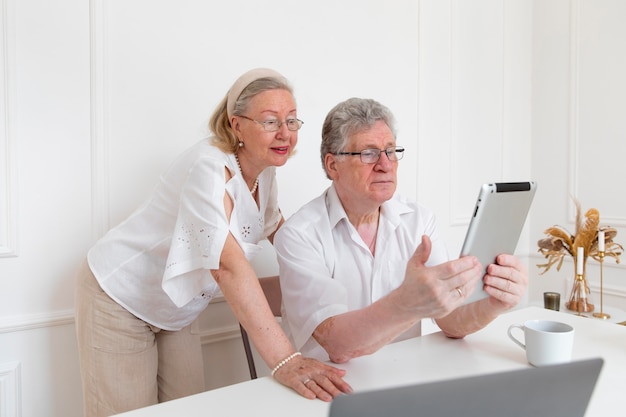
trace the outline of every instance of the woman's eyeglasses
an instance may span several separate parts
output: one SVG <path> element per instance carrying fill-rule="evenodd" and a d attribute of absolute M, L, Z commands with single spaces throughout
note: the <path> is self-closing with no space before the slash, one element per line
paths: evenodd
<path fill-rule="evenodd" d="M 238 116 L 254 122 L 262 126 L 265 131 L 270 132 L 275 132 L 279 130 L 283 124 L 286 124 L 288 130 L 292 131 L 296 131 L 300 129 L 304 122 L 296 118 L 291 118 L 281 121 L 274 119 L 263 121 L 258 121 L 243 115 L 238 115 Z"/>

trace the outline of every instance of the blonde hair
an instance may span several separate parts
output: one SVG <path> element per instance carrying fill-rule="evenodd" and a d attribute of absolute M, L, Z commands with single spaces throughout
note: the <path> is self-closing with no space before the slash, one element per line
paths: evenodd
<path fill-rule="evenodd" d="M 234 133 L 230 124 L 230 120 L 227 109 L 229 96 L 227 94 L 217 106 L 209 121 L 209 128 L 214 133 L 213 144 L 226 153 L 236 153 L 239 147 L 239 140 Z M 265 91 L 280 89 L 286 90 L 293 95 L 293 89 L 283 77 L 263 77 L 253 81 L 244 88 L 234 103 L 232 115 L 244 115 L 247 111 L 251 100 L 257 95 Z"/>

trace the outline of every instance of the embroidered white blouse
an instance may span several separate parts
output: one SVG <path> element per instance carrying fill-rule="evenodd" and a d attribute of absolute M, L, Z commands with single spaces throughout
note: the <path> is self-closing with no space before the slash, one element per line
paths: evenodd
<path fill-rule="evenodd" d="M 99 284 L 108 295 L 133 314 L 154 326 L 167 330 L 178 330 L 188 325 L 203 311 L 214 296 L 220 291 L 209 270 L 219 268 L 219 260 L 228 233 L 232 233 L 249 260 L 262 248 L 257 244 L 275 231 L 281 218 L 277 200 L 277 187 L 274 167 L 267 168 L 260 174 L 258 190 L 259 207 L 253 198 L 241 174 L 233 154 L 226 154 L 211 144 L 211 138 L 205 138 L 180 155 L 162 176 L 151 197 L 128 218 L 101 238 L 88 253 L 88 262 Z M 229 224 L 225 213 L 223 201 L 225 191 L 232 198 L 234 205 Z M 232 178 L 226 183 L 224 166 L 230 170 Z"/>

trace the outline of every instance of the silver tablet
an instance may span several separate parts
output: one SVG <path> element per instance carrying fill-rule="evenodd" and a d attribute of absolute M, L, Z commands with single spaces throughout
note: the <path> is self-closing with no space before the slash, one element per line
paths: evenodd
<path fill-rule="evenodd" d="M 513 254 L 515 250 L 536 190 L 536 182 L 496 183 L 482 184 L 461 252 L 460 256 L 472 255 L 477 257 L 483 267 L 483 277 L 488 265 L 493 263 L 498 255 L 504 253 Z M 476 301 L 488 296 L 483 289 L 482 279 L 472 294 L 466 299 L 465 303 Z"/>

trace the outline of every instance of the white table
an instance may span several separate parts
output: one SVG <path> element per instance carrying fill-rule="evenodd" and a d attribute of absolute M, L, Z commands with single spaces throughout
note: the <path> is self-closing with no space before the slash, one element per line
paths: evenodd
<path fill-rule="evenodd" d="M 592 312 L 588 312 L 581 313 L 581 315 L 600 321 L 604 321 L 612 323 L 621 323 L 626 321 L 626 311 L 609 305 L 603 305 L 602 312 L 610 315 L 610 318 L 604 319 L 593 317 L 593 313 L 600 313 L 600 304 L 595 302 L 595 310 Z M 565 307 L 565 301 L 561 300 L 560 311 L 570 314 L 578 315 L 579 314 L 575 311 L 570 310 Z M 543 302 L 532 303 L 532 306 L 543 307 Z"/>
<path fill-rule="evenodd" d="M 529 319 L 549 319 L 570 323 L 575 329 L 573 360 L 597 357 L 604 357 L 605 363 L 587 411 L 586 417 L 623 416 L 623 397 L 626 392 L 626 327 L 604 321 L 548 310 L 538 307 L 527 307 L 503 315 L 484 329 L 461 340 L 448 339 L 439 332 L 389 345 L 372 355 L 355 359 L 340 366 L 347 370 L 346 379 L 356 391 L 376 389 L 529 367 L 525 358 L 525 352 L 507 338 L 507 329 L 510 324 L 521 323 Z M 265 377 L 118 415 L 123 417 L 197 416 L 218 415 L 222 416 L 323 417 L 328 415 L 329 404 L 318 400 L 307 400 L 270 378 Z"/>

